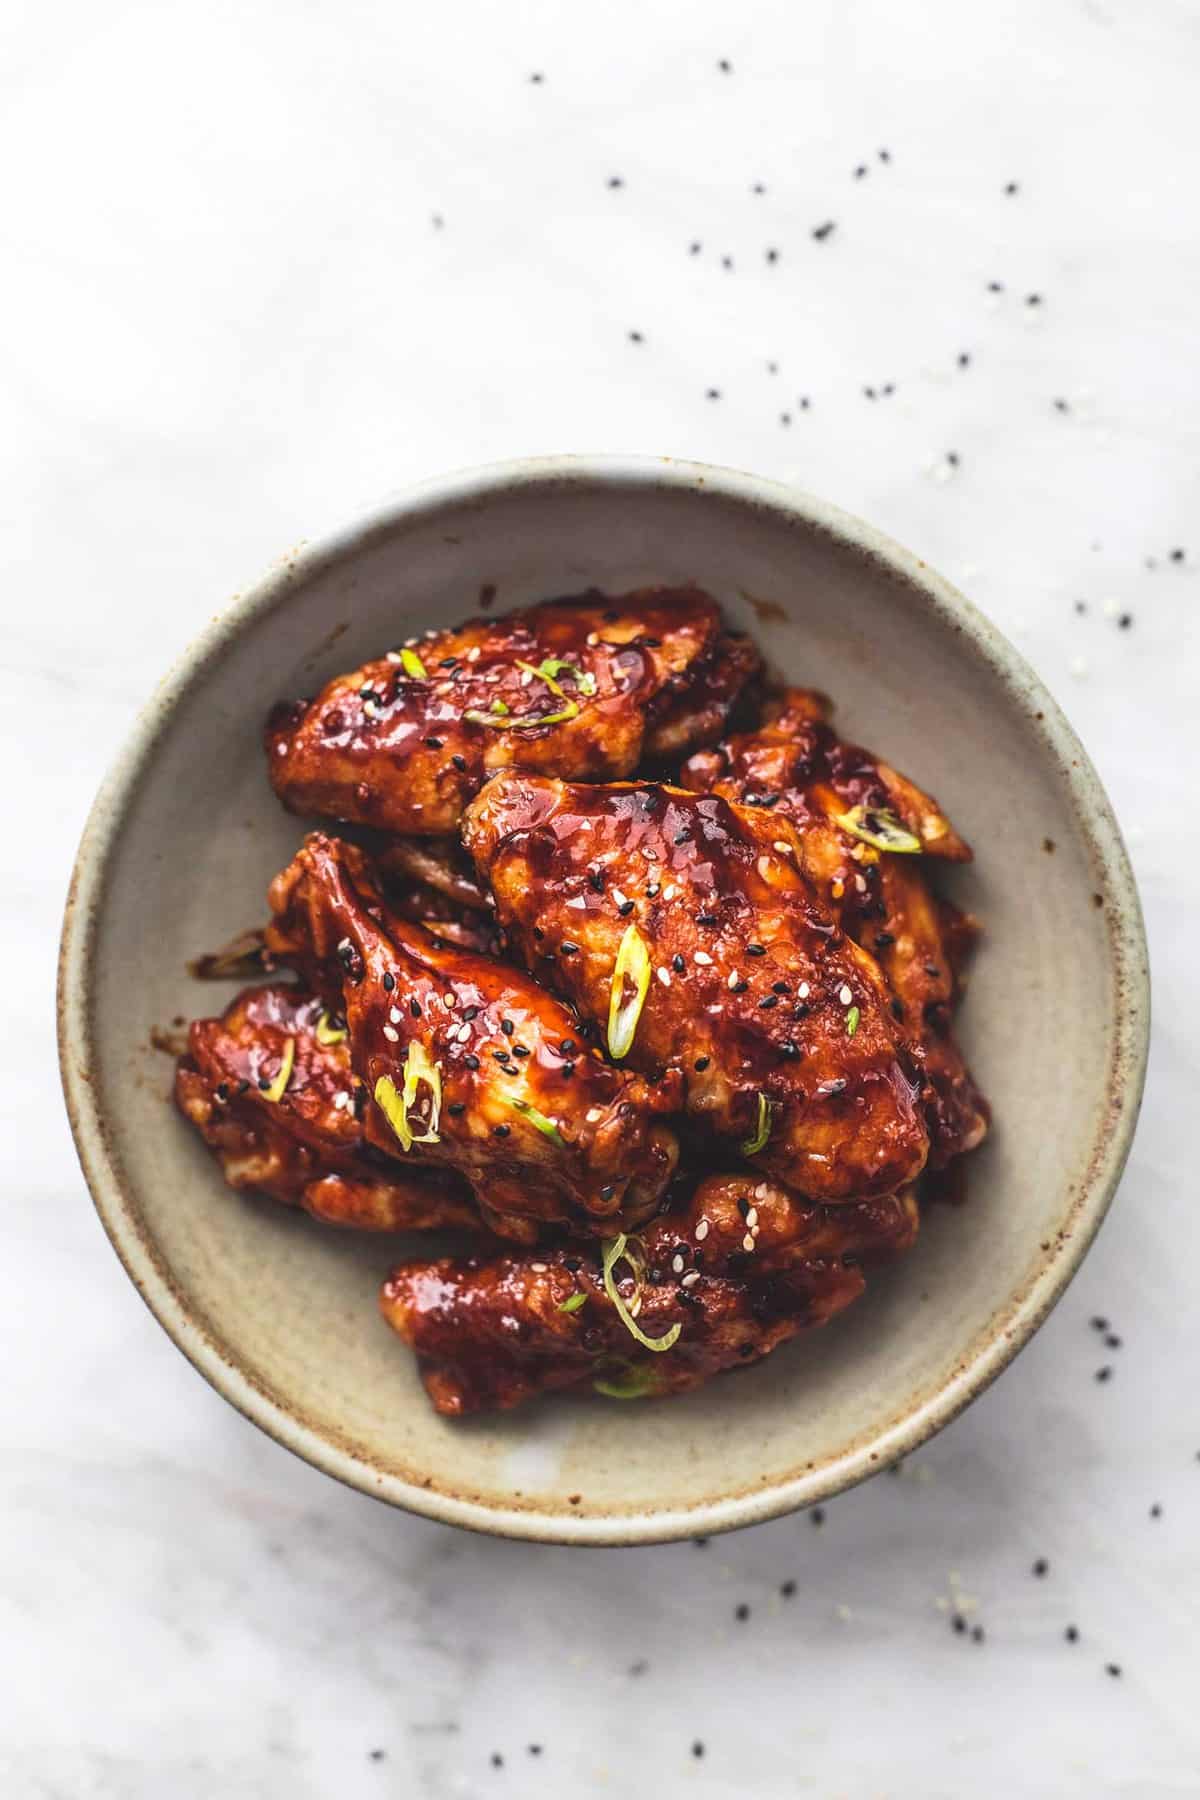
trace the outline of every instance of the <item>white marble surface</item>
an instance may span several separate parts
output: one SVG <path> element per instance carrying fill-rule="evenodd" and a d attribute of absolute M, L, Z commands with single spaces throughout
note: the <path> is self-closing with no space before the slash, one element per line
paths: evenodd
<path fill-rule="evenodd" d="M 5 1197 L 0 1788 L 4 1795 L 160 1800 L 473 1795 L 1190 1796 L 1200 1791 L 1196 1640 L 1200 1621 L 1200 1353 L 1197 1346 L 1195 928 L 1200 250 L 1198 240 L 1200 14 L 1192 0 L 1011 0 L 717 5 L 714 0 L 445 6 L 231 0 L 8 0 L 0 81 L 2 725 L 7 763 Z M 1148 915 L 1157 980 L 1154 1056 L 1142 1128 L 1115 1212 L 1077 1282 L 1040 1336 L 993 1391 L 907 1469 L 833 1503 L 821 1528 L 800 1517 L 698 1548 L 576 1553 L 475 1539 L 385 1510 L 328 1482 L 255 1433 L 194 1375 L 134 1297 L 91 1214 L 59 1104 L 50 1015 L 56 924 L 75 843 L 96 782 L 161 670 L 216 607 L 283 548 L 351 515 L 363 499 L 432 471 L 528 450 L 658 450 L 743 465 L 799 481 L 881 523 L 956 578 L 1026 650 L 1083 733 L 1126 825 Z M 955 1593 L 983 1643 L 951 1630 Z M 1123 1340 L 1109 1351 L 1087 1321 L 1099 1312 Z"/>

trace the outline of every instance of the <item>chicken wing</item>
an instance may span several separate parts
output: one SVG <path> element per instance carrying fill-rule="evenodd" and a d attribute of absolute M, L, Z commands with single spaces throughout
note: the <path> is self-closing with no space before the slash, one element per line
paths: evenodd
<path fill-rule="evenodd" d="M 407 1169 L 367 1144 L 361 1122 L 368 1095 L 351 1070 L 345 1026 L 326 1012 L 323 1002 L 291 986 L 274 985 L 251 988 L 238 995 L 221 1017 L 192 1022 L 187 1053 L 178 1063 L 175 1084 L 176 1103 L 216 1154 L 226 1180 L 236 1189 L 253 1189 L 289 1205 L 300 1205 L 325 1222 L 376 1230 L 478 1228 L 479 1218 L 468 1187 L 440 1171 Z"/>
<path fill-rule="evenodd" d="M 810 1206 L 776 1184 L 737 1174 L 711 1177 L 686 1201 L 649 1225 L 612 1263 L 611 1277 L 642 1334 L 657 1341 L 679 1328 L 670 1348 L 652 1352 L 635 1341 L 609 1294 L 597 1252 L 563 1247 L 534 1255 L 502 1254 L 408 1261 L 392 1272 L 379 1297 L 385 1319 L 417 1354 L 422 1379 L 436 1411 L 453 1416 L 512 1407 L 538 1393 L 587 1385 L 619 1399 L 674 1394 L 699 1386 L 720 1370 L 751 1364 L 799 1332 L 825 1322 L 864 1291 L 863 1264 L 896 1256 L 913 1242 L 918 1215 L 912 1192 L 830 1209 Z"/>
<path fill-rule="evenodd" d="M 607 1031 L 610 1049 L 644 1072 L 673 1068 L 683 1081 L 686 1110 L 741 1146 L 760 1168 L 814 1200 L 832 1203 L 895 1191 L 920 1173 L 929 1147 L 911 1062 L 891 1010 L 891 997 L 876 961 L 845 936 L 804 873 L 802 842 L 795 827 L 771 812 L 656 784 L 577 785 L 515 773 L 496 776 L 463 816 L 464 842 L 495 895 L 500 922 L 538 978 L 550 982 Z"/>
<path fill-rule="evenodd" d="M 909 849 L 960 862 L 971 853 L 932 799 L 863 750 L 842 744 L 828 724 L 828 701 L 805 690 L 789 690 L 773 705 L 761 730 L 734 737 L 718 749 L 697 753 L 685 764 L 680 779 L 688 789 L 715 793 L 742 805 L 768 807 L 797 826 L 803 839 L 805 868 L 847 934 L 878 960 L 894 996 L 894 1010 L 924 1077 L 923 1100 L 931 1135 L 930 1164 L 935 1168 L 980 1143 L 988 1127 L 989 1111 L 966 1067 L 950 1028 L 961 962 L 976 929 L 972 921 L 931 891 L 922 856 L 879 848 L 895 833 L 875 834 L 874 844 L 859 834 L 883 813 L 898 818 L 911 835 Z M 857 831 L 840 822 L 857 821 Z"/>
<path fill-rule="evenodd" d="M 744 639 L 730 651 L 714 601 L 697 589 L 641 590 L 613 600 L 597 595 L 548 603 L 495 619 L 476 618 L 448 631 L 434 632 L 330 682 L 314 700 L 283 703 L 270 714 L 266 734 L 269 774 L 277 794 L 290 809 L 422 837 L 453 832 L 463 808 L 494 769 L 505 766 L 551 771 L 577 779 L 603 779 L 630 774 L 659 729 L 678 752 L 717 736 L 734 697 L 759 660 Z M 697 682 L 705 694 L 694 721 L 688 718 L 687 695 Z"/>
<path fill-rule="evenodd" d="M 485 956 L 438 944 L 427 931 L 388 912 L 361 849 L 316 833 L 272 885 L 268 947 L 336 1005 L 346 1018 L 353 1069 L 372 1097 L 365 1116 L 366 1137 L 381 1148 L 460 1174 L 471 1184 L 486 1222 L 499 1234 L 530 1241 L 540 1223 L 569 1221 L 578 1232 L 596 1233 L 640 1220 L 654 1209 L 671 1176 L 679 1149 L 673 1133 L 656 1116 L 672 1108 L 676 1095 L 669 1080 L 654 1088 L 640 1076 L 613 1068 L 586 1044 L 576 1015 L 522 971 Z"/>

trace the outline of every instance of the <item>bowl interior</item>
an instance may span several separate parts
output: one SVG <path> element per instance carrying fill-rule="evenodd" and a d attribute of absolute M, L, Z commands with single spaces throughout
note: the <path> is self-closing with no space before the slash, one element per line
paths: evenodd
<path fill-rule="evenodd" d="M 744 1521 L 844 1486 L 933 1428 L 993 1374 L 1053 1300 L 1101 1215 L 1136 1107 L 1144 1003 L 1138 981 L 1139 921 L 1120 846 L 1086 760 L 1033 680 L 937 579 L 862 529 L 805 500 L 709 473 L 647 469 L 534 474 L 441 490 L 280 573 L 214 632 L 156 704 L 127 765 L 101 798 L 88 833 L 64 962 L 64 1053 L 82 1151 L 107 1224 L 140 1287 L 187 1352 L 243 1409 L 317 1463 L 390 1499 L 493 1529 L 598 1541 L 672 1535 Z M 266 783 L 259 735 L 266 708 L 414 632 L 470 614 L 490 583 L 498 611 L 564 591 L 695 581 L 715 593 L 733 623 L 752 632 L 779 673 L 834 695 L 839 725 L 935 791 L 978 855 L 944 885 L 987 926 L 961 1019 L 962 1038 L 996 1116 L 991 1142 L 970 1161 L 969 1204 L 928 1213 L 917 1249 L 837 1322 L 686 1399 L 629 1406 L 600 1399 L 551 1400 L 508 1416 L 452 1426 L 430 1412 L 409 1356 L 376 1314 L 376 1288 L 405 1240 L 340 1234 L 226 1189 L 211 1158 L 169 1106 L 172 1063 L 153 1043 L 180 1018 L 218 1010 L 233 990 L 193 983 L 185 963 L 263 917 L 266 882 L 289 857 L 302 826 L 279 809 Z"/>

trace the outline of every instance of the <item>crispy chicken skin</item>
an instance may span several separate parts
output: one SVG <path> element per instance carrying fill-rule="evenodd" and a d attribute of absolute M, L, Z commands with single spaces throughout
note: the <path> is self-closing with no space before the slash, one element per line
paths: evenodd
<path fill-rule="evenodd" d="M 480 617 L 426 637 L 332 680 L 315 699 L 278 704 L 267 722 L 266 743 L 270 780 L 288 809 L 417 836 L 453 832 L 463 808 L 495 768 L 513 766 L 580 779 L 606 779 L 630 774 L 661 733 L 678 753 L 716 738 L 739 687 L 758 660 L 742 639 L 736 656 L 727 650 L 715 602 L 696 588 L 642 590 L 612 599 L 596 595 L 550 602 L 494 619 Z M 685 705 L 689 687 L 698 680 L 706 688 L 704 701 L 690 726 Z"/>
<path fill-rule="evenodd" d="M 652 972 L 627 1060 L 648 1073 L 671 1068 L 683 1082 L 685 1110 L 723 1137 L 745 1146 L 764 1137 L 753 1164 L 816 1202 L 837 1203 L 893 1192 L 920 1174 L 929 1142 L 917 1101 L 918 1087 L 878 964 L 845 935 L 804 873 L 802 841 L 794 826 L 773 812 L 653 783 L 586 786 L 514 773 L 495 776 L 463 817 L 464 842 L 495 895 L 500 922 L 534 973 L 574 1001 L 582 1013 L 606 1028 L 618 952 L 631 926 L 648 950 Z"/>
<path fill-rule="evenodd" d="M 336 1034 L 340 1023 L 327 1015 L 323 1002 L 294 987 L 276 984 L 244 990 L 218 1018 L 196 1020 L 190 1027 L 188 1052 L 177 1064 L 174 1098 L 214 1152 L 231 1187 L 253 1189 L 291 1206 L 301 1206 L 325 1222 L 371 1230 L 478 1228 L 478 1215 L 467 1186 L 437 1171 L 404 1168 L 367 1145 L 360 1120 L 367 1096 L 352 1073 L 346 1038 L 322 1044 L 316 1031 Z M 285 1088 L 276 1100 L 267 1093 L 280 1071 L 288 1043 L 295 1058 Z"/>
<path fill-rule="evenodd" d="M 719 748 L 694 755 L 681 770 L 682 785 L 747 805 L 767 806 L 797 826 L 804 843 L 805 868 L 847 934 L 878 960 L 895 998 L 894 1010 L 924 1079 L 923 1101 L 931 1136 L 930 1165 L 935 1168 L 980 1143 L 988 1128 L 989 1112 L 966 1067 L 950 1028 L 960 966 L 976 930 L 974 922 L 931 891 L 922 856 L 883 852 L 863 842 L 836 822 L 855 805 L 891 808 L 933 856 L 962 861 L 971 853 L 932 799 L 864 750 L 841 744 L 828 723 L 828 701 L 806 690 L 790 690 L 774 703 L 761 730 L 733 737 Z"/>
<path fill-rule="evenodd" d="M 383 1317 L 416 1352 L 423 1381 L 436 1411 L 452 1416 L 512 1407 L 537 1393 L 599 1382 L 626 1397 L 678 1394 L 700 1385 L 722 1369 L 749 1365 L 797 1333 L 825 1322 L 864 1291 L 861 1264 L 888 1259 L 911 1246 L 918 1226 L 913 1191 L 839 1208 L 811 1207 L 777 1184 L 733 1173 L 713 1177 L 639 1234 L 647 1271 L 636 1322 L 649 1338 L 660 1338 L 678 1323 L 681 1335 L 665 1353 L 648 1352 L 631 1337 L 606 1292 L 597 1254 L 564 1248 L 538 1254 L 485 1254 L 408 1262 L 395 1269 L 380 1292 Z M 635 1286 L 627 1263 L 614 1266 L 619 1290 L 631 1301 Z"/>
<path fill-rule="evenodd" d="M 652 1212 L 671 1177 L 678 1151 L 674 1133 L 655 1116 L 672 1108 L 676 1092 L 668 1080 L 654 1089 L 639 1075 L 612 1067 L 587 1045 L 577 1017 L 521 970 L 486 956 L 437 943 L 425 929 L 389 913 L 361 849 L 316 833 L 271 886 L 268 946 L 279 960 L 293 962 L 315 989 L 329 995 L 347 1020 L 354 1071 L 373 1097 L 365 1116 L 367 1139 L 390 1153 L 458 1173 L 472 1186 L 486 1222 L 499 1234 L 530 1241 L 539 1223 L 567 1223 L 584 1234 L 618 1230 Z M 413 1085 L 406 1119 L 415 1139 L 405 1154 L 397 1121 L 407 1070 Z"/>

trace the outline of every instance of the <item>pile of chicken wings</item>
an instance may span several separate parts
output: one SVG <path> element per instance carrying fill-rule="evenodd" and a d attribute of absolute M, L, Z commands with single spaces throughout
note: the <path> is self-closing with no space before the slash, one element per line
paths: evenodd
<path fill-rule="evenodd" d="M 404 1259 L 383 1282 L 381 1312 L 415 1354 L 433 1406 L 450 1416 L 512 1406 L 544 1391 L 573 1388 L 621 1399 L 684 1392 L 831 1317 L 863 1292 L 866 1269 L 911 1247 L 919 1227 L 918 1186 L 981 1142 L 989 1114 L 955 1043 L 951 1024 L 976 926 L 930 885 L 930 866 L 972 854 L 932 799 L 876 756 L 837 737 L 823 695 L 770 688 L 751 640 L 727 630 L 711 597 L 690 587 L 563 599 L 425 634 L 332 681 L 314 698 L 276 705 L 264 734 L 270 781 L 285 808 L 320 822 L 268 889 L 269 923 L 207 969 L 258 975 L 219 1017 L 194 1021 L 175 1079 L 176 1102 L 216 1155 L 227 1181 L 339 1225 L 378 1231 L 447 1231 L 458 1250 Z"/>

